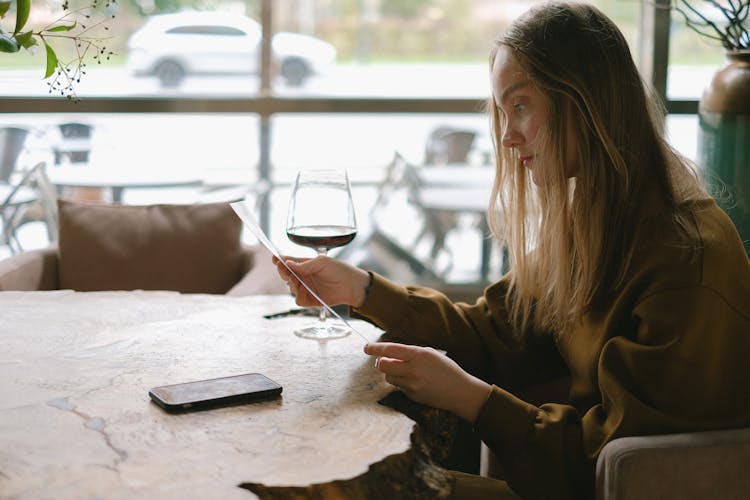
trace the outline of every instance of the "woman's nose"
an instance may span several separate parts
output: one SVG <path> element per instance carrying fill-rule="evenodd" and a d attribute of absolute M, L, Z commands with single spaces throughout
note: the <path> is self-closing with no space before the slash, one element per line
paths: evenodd
<path fill-rule="evenodd" d="M 503 147 L 508 148 L 512 148 L 516 147 L 520 144 L 521 140 L 521 136 L 511 127 L 506 127 L 503 132 L 501 139 L 501 143 Z"/>

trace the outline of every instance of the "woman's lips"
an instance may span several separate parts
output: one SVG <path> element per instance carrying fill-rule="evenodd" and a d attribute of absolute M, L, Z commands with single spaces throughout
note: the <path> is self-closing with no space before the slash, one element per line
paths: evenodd
<path fill-rule="evenodd" d="M 520 156 L 519 158 L 521 162 L 525 167 L 529 167 L 531 164 L 533 160 L 533 156 Z"/>

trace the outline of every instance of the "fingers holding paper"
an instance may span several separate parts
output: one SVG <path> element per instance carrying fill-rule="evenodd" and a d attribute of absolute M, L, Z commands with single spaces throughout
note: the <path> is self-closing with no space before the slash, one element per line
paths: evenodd
<path fill-rule="evenodd" d="M 287 282 L 291 293 L 295 295 L 297 305 L 304 307 L 309 307 L 321 305 L 317 299 L 299 282 L 298 278 L 305 282 L 321 299 L 331 305 L 344 304 L 356 306 L 360 305 L 364 299 L 364 290 L 369 281 L 369 275 L 364 271 L 356 267 L 326 256 L 320 256 L 312 259 L 287 257 L 285 255 L 284 260 L 289 269 L 278 259 L 274 256 L 273 261 L 281 278 Z"/>
<path fill-rule="evenodd" d="M 365 348 L 365 353 L 376 357 L 376 367 L 385 375 L 386 381 L 398 387 L 410 398 L 416 402 L 437 408 L 446 409 L 473 424 L 480 410 L 490 393 L 490 385 L 466 372 L 451 358 L 432 348 L 384 342 L 369 343 Z"/>

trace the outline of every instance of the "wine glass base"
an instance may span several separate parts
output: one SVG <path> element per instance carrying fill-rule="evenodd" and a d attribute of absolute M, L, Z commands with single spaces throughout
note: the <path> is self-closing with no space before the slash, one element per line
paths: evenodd
<path fill-rule="evenodd" d="M 294 332 L 298 337 L 319 340 L 325 340 L 341 338 L 348 336 L 351 332 L 349 328 L 343 325 L 325 322 L 325 323 L 308 325 L 308 326 L 295 330 Z"/>

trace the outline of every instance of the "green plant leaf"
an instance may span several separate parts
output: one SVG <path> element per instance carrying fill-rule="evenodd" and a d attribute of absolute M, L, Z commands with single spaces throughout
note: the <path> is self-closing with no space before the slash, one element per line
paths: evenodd
<path fill-rule="evenodd" d="M 24 48 L 27 49 L 38 44 L 36 39 L 32 37 L 34 36 L 32 31 L 26 31 L 28 32 L 21 33 L 15 36 L 16 41 Z"/>
<path fill-rule="evenodd" d="M 31 0 L 17 0 L 16 24 L 15 27 L 14 34 L 19 33 L 23 28 L 28 20 L 30 12 L 30 6 Z"/>
<path fill-rule="evenodd" d="M 9 1 L 0 1 L 0 18 L 6 17 L 5 16 L 8 11 L 10 7 L 11 2 Z"/>
<path fill-rule="evenodd" d="M 58 59 L 52 47 L 45 41 L 45 49 L 47 57 L 45 76 L 44 77 L 45 79 L 50 77 L 54 72 L 58 64 Z"/>
<path fill-rule="evenodd" d="M 74 22 L 70 25 L 58 25 L 48 29 L 45 31 L 52 32 L 57 32 L 70 31 L 76 28 L 78 22 Z"/>
<path fill-rule="evenodd" d="M 19 52 L 18 51 L 20 47 L 18 43 L 15 38 L 9 35 L 4 32 L 0 33 L 0 52 L 9 53 Z"/>

